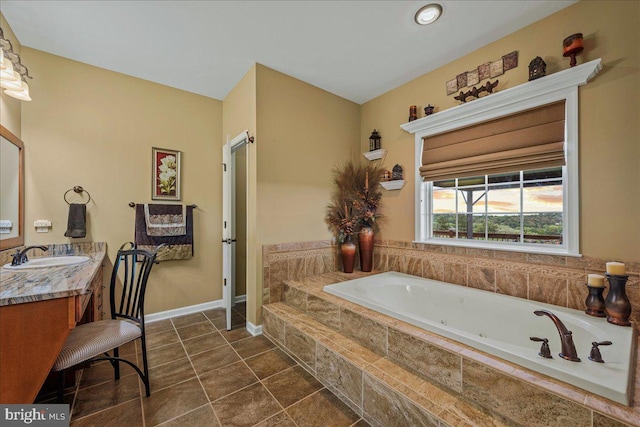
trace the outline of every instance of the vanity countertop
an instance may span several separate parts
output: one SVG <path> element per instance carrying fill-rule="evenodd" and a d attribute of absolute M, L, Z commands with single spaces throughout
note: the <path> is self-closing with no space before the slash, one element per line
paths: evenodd
<path fill-rule="evenodd" d="M 106 254 L 106 244 L 102 242 L 94 242 L 92 243 L 70 244 L 59 244 L 49 245 L 49 249 L 43 256 L 81 255 L 88 256 L 89 260 L 79 264 L 64 266 L 19 270 L 8 270 L 0 267 L 0 306 L 47 300 L 84 294 L 101 266 Z"/>

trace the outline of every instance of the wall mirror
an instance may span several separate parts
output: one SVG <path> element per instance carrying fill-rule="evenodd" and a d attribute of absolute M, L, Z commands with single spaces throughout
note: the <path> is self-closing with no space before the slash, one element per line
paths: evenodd
<path fill-rule="evenodd" d="M 0 125 L 0 250 L 7 249 L 24 245 L 24 145 L 22 141 L 2 125 Z"/>

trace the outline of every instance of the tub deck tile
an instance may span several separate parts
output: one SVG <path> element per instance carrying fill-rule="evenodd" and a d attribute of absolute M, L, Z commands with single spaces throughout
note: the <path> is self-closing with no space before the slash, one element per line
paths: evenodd
<path fill-rule="evenodd" d="M 572 386 L 494 357 L 477 350 L 427 331 L 413 330 L 413 326 L 384 315 L 372 315 L 373 311 L 326 293 L 321 289 L 326 285 L 378 273 L 375 271 L 371 273 L 356 273 L 349 275 L 339 272 L 335 272 L 302 280 L 308 293 L 323 300 L 328 304 L 334 304 L 342 309 L 347 309 L 385 326 L 394 328 L 413 336 L 417 336 L 430 343 L 463 356 L 463 363 L 474 361 L 486 366 L 496 374 L 504 374 L 511 379 L 518 382 L 525 381 L 524 385 L 546 395 L 546 400 L 553 400 L 561 396 L 569 403 L 575 402 L 581 412 L 586 411 L 590 418 L 594 410 L 605 414 L 606 418 L 633 426 L 640 427 L 640 393 L 636 393 L 632 407 L 627 407 L 583 391 Z M 500 260 L 497 254 L 495 260 L 486 260 L 481 264 L 487 268 L 501 269 L 530 274 L 544 275 L 546 271 L 544 266 L 518 264 L 517 262 Z M 568 306 L 573 306 L 575 300 L 584 299 L 583 285 L 585 273 L 567 269 L 557 276 L 568 279 Z M 636 367 L 636 390 L 640 390 L 640 352 L 638 352 Z M 283 318 L 296 319 L 288 311 L 273 307 Z M 423 260 L 435 255 L 435 260 L 441 260 L 437 254 L 426 254 Z M 364 417 L 374 425 L 378 425 L 364 414 Z M 264 305 L 264 309 L 270 309 L 274 304 Z M 441 420 L 442 425 L 449 425 L 447 421 Z M 640 309 L 635 313 L 640 319 Z M 381 358 L 375 356 L 372 363 Z M 640 287 L 637 294 L 640 301 Z M 594 423 L 597 418 L 593 415 Z M 632 291 L 637 289 L 632 286 Z"/>

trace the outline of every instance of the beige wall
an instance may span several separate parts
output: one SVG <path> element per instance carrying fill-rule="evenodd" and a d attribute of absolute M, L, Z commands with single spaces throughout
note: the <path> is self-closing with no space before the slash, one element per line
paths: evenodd
<path fill-rule="evenodd" d="M 0 98 L 0 123 L 17 137 L 21 138 L 21 101 L 19 100 L 4 94 L 4 91 L 1 91 Z M 0 12 L 0 26 L 3 31 L 5 39 L 11 40 L 14 52 L 21 54 L 21 46 L 14 33 L 2 14 Z M 34 75 L 31 71 L 29 75 Z"/>
<path fill-rule="evenodd" d="M 633 261 L 640 260 L 640 192 L 637 187 L 640 180 L 640 103 L 640 50 L 638 46 L 640 39 L 640 2 L 624 1 L 582 1 L 393 90 L 362 105 L 362 113 L 360 141 L 362 150 L 368 149 L 368 137 L 374 127 L 382 134 L 382 147 L 389 150 L 384 164 L 390 169 L 396 162 L 404 166 L 407 183 L 401 191 L 385 192 L 383 196 L 385 221 L 380 238 L 397 240 L 414 240 L 414 137 L 398 127 L 407 121 L 409 105 L 418 105 L 419 111 L 428 103 L 436 106 L 436 112 L 456 106 L 458 102 L 446 95 L 445 82 L 460 73 L 515 50 L 519 51 L 519 65 L 498 78 L 500 83 L 497 89 L 502 90 L 528 81 L 528 64 L 535 56 L 541 56 L 547 64 L 547 75 L 568 68 L 568 59 L 562 57 L 562 40 L 571 33 L 582 32 L 585 38 L 585 51 L 578 58 L 579 63 L 602 57 L 604 69 L 592 82 L 580 88 L 580 122 L 581 254 L 595 257 Z"/>
<path fill-rule="evenodd" d="M 26 155 L 26 244 L 70 242 L 64 235 L 67 222 L 68 207 L 62 198 L 65 190 L 81 184 L 91 195 L 92 201 L 88 206 L 88 233 L 86 238 L 72 241 L 107 241 L 110 260 L 121 243 L 134 239 L 134 210 L 128 206 L 129 202 L 143 203 L 151 201 L 151 151 L 154 146 L 182 151 L 182 202 L 199 205 L 194 213 L 195 256 L 191 260 L 165 262 L 154 268 L 147 293 L 146 310 L 150 313 L 221 299 L 221 253 L 221 174 L 218 169 L 221 162 L 222 102 L 91 66 L 23 47 L 23 59 L 35 77 L 31 85 L 33 102 L 22 103 L 22 133 Z M 36 233 L 32 225 L 35 219 L 50 219 L 54 225 L 47 234 Z M 105 279 L 110 277 L 109 264 L 105 272 Z"/>
<path fill-rule="evenodd" d="M 359 136 L 360 106 L 352 102 L 259 64 L 257 70 L 257 123 L 260 137 L 255 141 L 258 150 L 257 177 L 258 209 L 257 213 L 258 247 L 261 251 L 262 245 L 284 242 L 326 240 L 330 238 L 324 218 L 327 203 L 332 186 L 331 172 L 334 166 L 352 157 L 360 157 L 358 141 Z M 257 289 L 262 290 L 262 266 L 260 262 Z"/>

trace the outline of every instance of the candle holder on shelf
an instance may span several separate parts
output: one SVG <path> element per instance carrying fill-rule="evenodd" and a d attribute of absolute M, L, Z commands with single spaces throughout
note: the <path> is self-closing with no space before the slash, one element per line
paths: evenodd
<path fill-rule="evenodd" d="M 608 293 L 605 302 L 605 309 L 607 316 L 607 321 L 610 323 L 621 326 L 631 326 L 629 319 L 632 310 L 630 302 L 626 294 L 626 283 L 628 279 L 628 275 L 616 275 L 605 273 L 605 275 L 610 285 Z"/>
<path fill-rule="evenodd" d="M 592 316 L 599 317 L 606 317 L 605 308 L 605 301 L 603 295 L 604 287 L 600 286 L 591 286 L 587 284 L 588 291 L 589 293 L 585 301 L 586 308 L 585 313 Z"/>

